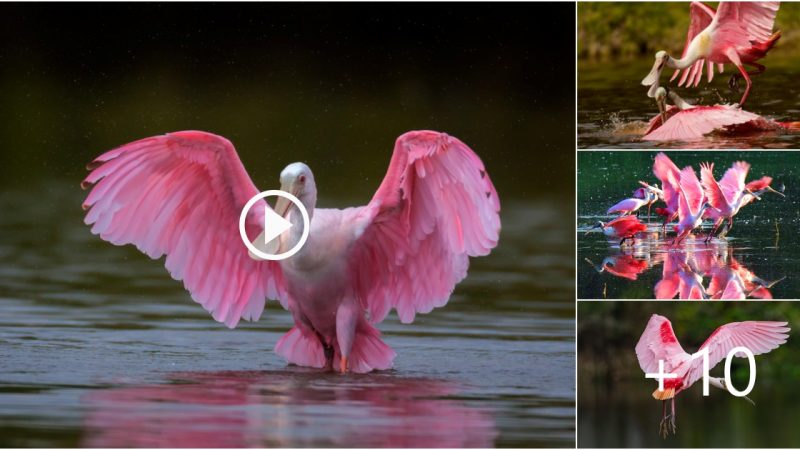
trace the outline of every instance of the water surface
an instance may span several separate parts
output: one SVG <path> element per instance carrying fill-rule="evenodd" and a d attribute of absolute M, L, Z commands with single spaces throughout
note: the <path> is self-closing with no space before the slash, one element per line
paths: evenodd
<path fill-rule="evenodd" d="M 27 447 L 70 446 L 181 446 L 204 447 L 253 446 L 528 446 L 569 447 L 574 445 L 574 272 L 571 233 L 556 224 L 568 221 L 572 210 L 553 202 L 503 201 L 501 245 L 489 257 L 473 260 L 468 278 L 458 286 L 448 305 L 402 326 L 393 313 L 381 326 L 386 342 L 399 353 L 392 371 L 362 375 L 341 375 L 288 366 L 271 348 L 291 324 L 290 315 L 272 301 L 258 323 L 244 323 L 232 331 L 213 321 L 166 272 L 161 261 L 152 261 L 131 247 L 115 247 L 90 234 L 83 224 L 77 182 L 54 181 L 7 189 L 0 194 L 0 344 L 0 445 Z M 325 198 L 323 193 L 319 204 L 339 206 L 367 201 Z"/>

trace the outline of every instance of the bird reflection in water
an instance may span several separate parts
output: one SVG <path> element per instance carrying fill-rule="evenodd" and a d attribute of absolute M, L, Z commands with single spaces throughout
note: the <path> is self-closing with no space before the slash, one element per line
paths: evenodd
<path fill-rule="evenodd" d="M 619 253 L 605 257 L 599 265 L 587 258 L 586 262 L 592 264 L 598 272 L 635 281 L 641 274 L 662 264 L 662 277 L 654 286 L 654 299 L 723 299 L 731 300 L 751 298 L 758 299 L 772 299 L 771 288 L 786 277 L 773 281 L 766 281 L 760 278 L 733 256 L 734 251 L 725 240 L 716 240 L 706 243 L 703 238 L 690 238 L 683 244 L 675 247 L 657 238 L 658 233 L 653 233 L 634 247 L 624 247 L 618 248 Z"/>
<path fill-rule="evenodd" d="M 458 386 L 446 381 L 420 378 L 402 378 L 377 374 L 344 378 L 300 370 L 284 372 L 244 371 L 178 373 L 170 374 L 166 383 L 141 386 L 125 386 L 90 392 L 82 399 L 87 411 L 83 447 L 265 447 L 331 446 L 342 447 L 491 447 L 498 433 L 489 410 L 470 406 L 459 398 Z"/>

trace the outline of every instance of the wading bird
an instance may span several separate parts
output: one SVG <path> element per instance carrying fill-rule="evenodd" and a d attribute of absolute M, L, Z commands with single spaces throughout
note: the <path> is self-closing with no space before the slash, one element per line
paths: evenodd
<path fill-rule="evenodd" d="M 730 63 L 736 66 L 746 83 L 746 87 L 739 104 L 744 105 L 751 88 L 750 75 L 755 75 L 765 71 L 765 66 L 754 62 L 764 57 L 780 37 L 780 32 L 772 33 L 775 18 L 781 2 L 721 2 L 717 11 L 701 2 L 692 2 L 690 8 L 690 24 L 684 49 L 680 59 L 673 58 L 664 51 L 657 52 L 651 72 L 642 80 L 642 85 L 651 87 L 647 94 L 653 98 L 659 85 L 659 79 L 664 66 L 677 69 L 672 79 L 676 77 L 681 69 L 685 69 L 678 85 L 697 86 L 702 78 L 704 64 L 706 65 L 708 82 L 713 80 L 715 63 L 722 72 L 723 64 Z M 739 75 L 734 75 L 731 79 L 731 87 L 735 88 L 738 83 Z M 744 65 L 754 67 L 756 72 L 746 72 Z"/>
<path fill-rule="evenodd" d="M 608 209 L 606 214 L 618 214 L 622 216 L 628 215 L 638 211 L 642 207 L 646 205 L 650 207 L 658 198 L 653 189 L 644 188 L 639 188 L 634 191 L 634 197 L 622 200 Z"/>
<path fill-rule="evenodd" d="M 395 354 L 381 339 L 376 327 L 394 307 L 403 323 L 411 323 L 416 315 L 445 305 L 456 284 L 466 277 L 470 256 L 488 255 L 498 242 L 500 227 L 498 195 L 481 161 L 466 144 L 447 134 L 430 131 L 410 131 L 397 139 L 386 176 L 368 205 L 340 210 L 317 208 L 317 189 L 312 171 L 303 163 L 289 164 L 280 174 L 281 189 L 298 197 L 311 217 L 307 243 L 297 254 L 280 261 L 252 260 L 239 236 L 238 221 L 245 203 L 258 193 L 231 143 L 223 137 L 199 131 L 183 131 L 136 141 L 105 153 L 91 163 L 83 187 L 94 185 L 83 205 L 91 232 L 116 245 L 133 244 L 153 259 L 166 255 L 165 267 L 215 319 L 232 328 L 242 319 L 257 320 L 263 311 L 266 298 L 276 299 L 293 314 L 294 327 L 276 343 L 275 351 L 296 365 L 360 372 L 390 368 Z M 279 248 L 282 254 L 300 240 L 303 226 L 299 209 L 292 203 L 278 200 L 275 210 L 294 225 L 280 236 Z M 266 201 L 260 200 L 245 219 L 248 239 L 263 242 Z"/>
<path fill-rule="evenodd" d="M 673 241 L 673 245 L 676 245 L 688 236 L 693 230 L 701 225 L 705 211 L 711 206 L 705 200 L 705 196 L 700 183 L 694 170 L 691 166 L 687 166 L 681 171 L 679 185 L 679 206 L 678 210 L 679 222 L 676 229 L 677 235 Z"/>
<path fill-rule="evenodd" d="M 661 188 L 663 195 L 662 199 L 666 204 L 664 208 L 656 208 L 656 213 L 664 217 L 664 222 L 662 228 L 662 232 L 666 235 L 666 228 L 667 224 L 675 220 L 678 216 L 680 191 L 679 189 L 680 171 L 667 155 L 661 152 L 655 156 L 653 168 L 653 173 L 657 179 L 661 182 Z"/>
<path fill-rule="evenodd" d="M 728 224 L 728 232 L 733 226 L 733 218 L 744 204 L 746 189 L 745 181 L 750 167 L 749 163 L 742 161 L 737 161 L 729 168 L 718 183 L 715 179 L 713 173 L 713 163 L 701 163 L 701 182 L 708 202 L 713 208 L 706 210 L 706 216 L 714 221 L 714 224 L 705 241 L 710 241 L 721 225 L 727 218 Z"/>
<path fill-rule="evenodd" d="M 656 389 L 652 394 L 655 399 L 663 401 L 663 416 L 660 427 L 660 432 L 665 438 L 669 431 L 676 432 L 676 417 L 675 396 L 690 387 L 703 377 L 703 357 L 693 358 L 681 347 L 675 335 L 670 321 L 665 317 L 653 314 L 635 348 L 636 353 L 641 369 L 646 373 L 657 373 L 659 369 L 659 361 L 663 361 L 663 373 L 675 374 L 679 377 L 664 379 L 664 390 Z M 741 346 L 747 347 L 754 355 L 763 354 L 775 349 L 787 341 L 789 329 L 786 322 L 758 321 L 731 322 L 716 329 L 699 349 L 708 349 L 708 369 L 710 370 L 725 358 L 733 348 Z M 709 377 L 709 384 L 717 388 L 727 390 L 725 379 Z M 667 400 L 671 400 L 671 414 L 667 414 Z M 745 356 L 738 352 L 735 356 Z"/>
<path fill-rule="evenodd" d="M 618 245 L 622 246 L 629 239 L 635 243 L 635 235 L 639 233 L 647 231 L 647 226 L 639 221 L 638 217 L 627 215 L 629 216 L 623 216 L 606 223 L 599 221 L 584 234 L 588 234 L 595 229 L 600 228 L 606 237 L 617 239 L 621 239 Z"/>
<path fill-rule="evenodd" d="M 659 108 L 659 113 L 650 120 L 649 125 L 642 139 L 646 141 L 660 141 L 677 140 L 688 141 L 701 139 L 712 133 L 717 133 L 729 136 L 737 136 L 768 132 L 795 132 L 800 131 L 800 122 L 781 122 L 765 118 L 751 112 L 746 111 L 735 105 L 694 106 L 689 103 L 672 91 L 661 87 L 657 89 L 655 98 Z M 666 105 L 667 97 L 672 101 L 675 105 Z"/>

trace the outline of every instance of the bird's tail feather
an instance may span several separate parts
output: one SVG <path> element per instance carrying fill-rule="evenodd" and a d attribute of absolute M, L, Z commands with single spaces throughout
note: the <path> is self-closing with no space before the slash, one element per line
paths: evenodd
<path fill-rule="evenodd" d="M 289 363 L 307 367 L 324 368 L 326 365 L 326 359 L 322 345 L 318 338 L 311 332 L 305 333 L 299 328 L 295 326 L 278 341 L 275 347 L 275 352 L 286 359 Z"/>
<path fill-rule="evenodd" d="M 675 395 L 675 389 L 673 388 L 667 388 L 663 390 L 656 389 L 653 393 L 653 397 L 658 400 L 665 400 L 673 398 Z"/>
<path fill-rule="evenodd" d="M 381 332 L 367 322 L 362 322 L 358 326 L 348 362 L 348 370 L 357 373 L 365 373 L 374 370 L 385 370 L 391 368 L 396 354 L 388 345 L 381 340 Z M 334 357 L 334 362 L 333 367 L 339 367 L 339 352 L 337 351 Z"/>

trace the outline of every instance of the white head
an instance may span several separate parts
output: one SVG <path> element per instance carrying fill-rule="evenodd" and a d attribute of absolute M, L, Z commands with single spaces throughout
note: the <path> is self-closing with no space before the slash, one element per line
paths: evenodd
<path fill-rule="evenodd" d="M 649 74 L 642 80 L 641 84 L 650 87 L 648 91 L 648 97 L 653 98 L 656 96 L 656 92 L 659 87 L 660 76 L 663 69 L 670 59 L 669 55 L 664 51 L 658 51 L 655 56 L 655 62 Z"/>
<path fill-rule="evenodd" d="M 284 168 L 280 175 L 280 189 L 293 195 L 299 199 L 307 209 L 309 216 L 313 215 L 313 210 L 315 206 L 317 198 L 317 191 L 313 174 L 310 168 L 305 164 L 301 162 L 296 162 L 288 165 Z M 278 214 L 285 217 L 293 204 L 284 198 L 280 197 L 276 203 L 275 210 Z"/>

